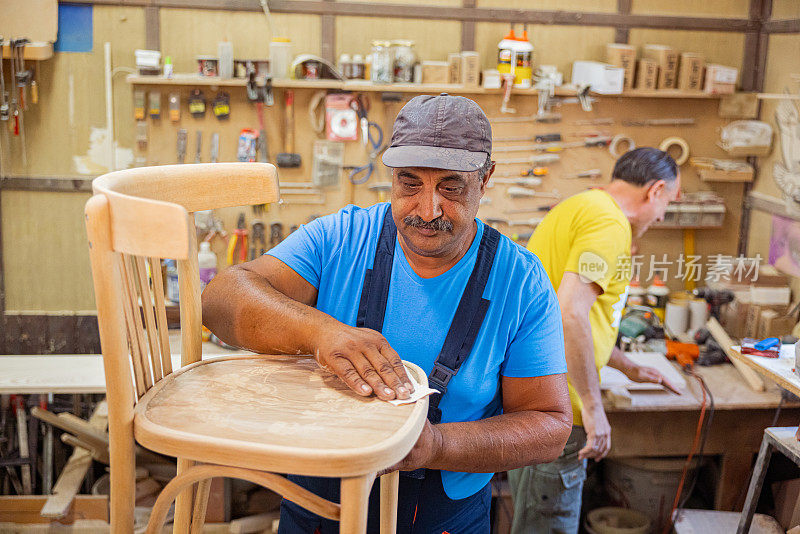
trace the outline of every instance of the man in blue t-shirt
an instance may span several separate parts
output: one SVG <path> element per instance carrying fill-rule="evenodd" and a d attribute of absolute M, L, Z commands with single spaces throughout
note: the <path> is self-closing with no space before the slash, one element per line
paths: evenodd
<path fill-rule="evenodd" d="M 400 358 L 419 364 L 438 393 L 431 397 L 427 422 L 415 447 L 394 469 L 401 470 L 398 512 L 398 533 L 489 533 L 490 478 L 494 472 L 555 460 L 572 430 L 561 319 L 556 295 L 538 258 L 475 218 L 494 165 L 491 159 L 491 127 L 483 111 L 470 99 L 445 95 L 415 97 L 401 110 L 395 122 L 391 145 L 381 158 L 393 173 L 392 201 L 364 209 L 352 206 L 304 225 L 266 255 L 220 273 L 203 292 L 203 322 L 224 341 L 262 353 L 313 354 L 320 365 L 335 373 L 356 393 L 388 400 L 408 397 L 411 387 Z M 284 500 L 281 510 L 280 533 L 338 532 L 337 525 Z M 289 478 L 325 498 L 338 499 L 338 480 L 295 476 Z M 370 499 L 369 532 L 378 532 L 377 497 Z"/>

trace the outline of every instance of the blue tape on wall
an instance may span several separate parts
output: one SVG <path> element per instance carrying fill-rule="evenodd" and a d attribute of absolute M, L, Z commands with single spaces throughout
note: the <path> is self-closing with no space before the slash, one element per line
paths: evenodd
<path fill-rule="evenodd" d="M 93 44 L 93 5 L 63 4 L 59 3 L 58 8 L 58 28 L 57 39 L 54 45 L 55 52 L 91 52 Z"/>

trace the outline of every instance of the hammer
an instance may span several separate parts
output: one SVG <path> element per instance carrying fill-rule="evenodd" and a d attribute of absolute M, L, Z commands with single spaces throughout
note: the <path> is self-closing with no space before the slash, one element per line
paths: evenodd
<path fill-rule="evenodd" d="M 301 158 L 300 154 L 294 152 L 294 120 L 293 105 L 294 97 L 293 90 L 286 90 L 285 95 L 285 129 L 284 146 L 285 152 L 277 154 L 276 161 L 278 167 L 293 168 L 300 167 L 301 163 Z"/>

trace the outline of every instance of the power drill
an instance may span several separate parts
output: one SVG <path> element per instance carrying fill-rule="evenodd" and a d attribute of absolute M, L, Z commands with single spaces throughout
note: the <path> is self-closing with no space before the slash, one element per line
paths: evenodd
<path fill-rule="evenodd" d="M 696 297 L 705 299 L 710 307 L 710 315 L 719 321 L 721 316 L 719 316 L 722 306 L 731 302 L 734 300 L 734 295 L 732 291 L 724 289 L 714 289 L 707 287 L 703 287 L 694 290 L 693 293 Z"/>

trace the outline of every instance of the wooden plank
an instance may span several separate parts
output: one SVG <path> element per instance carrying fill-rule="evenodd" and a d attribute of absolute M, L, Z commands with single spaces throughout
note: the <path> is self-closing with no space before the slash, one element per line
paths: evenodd
<path fill-rule="evenodd" d="M 154 5 L 149 5 L 145 7 L 145 47 L 149 50 L 161 50 L 160 39 L 160 8 Z"/>
<path fill-rule="evenodd" d="M 461 51 L 475 51 L 475 21 L 462 21 L 461 26 Z M 462 0 L 462 6 L 471 8 L 476 6 L 476 0 Z"/>
<path fill-rule="evenodd" d="M 92 454 L 89 450 L 76 447 L 53 487 L 53 493 L 36 510 L 45 518 L 64 518 L 70 510 L 70 506 L 79 490 L 87 471 L 92 462 Z M 107 404 L 105 400 L 97 404 L 88 424 L 93 428 L 102 432 L 106 431 L 108 420 Z M 105 496 L 106 517 L 98 517 L 107 521 L 107 498 Z M 74 500 L 77 508 L 78 500 Z"/>
<path fill-rule="evenodd" d="M 706 327 L 717 342 L 721 346 L 728 356 L 731 361 L 737 368 L 751 388 L 756 391 L 763 391 L 765 388 L 762 378 L 753 370 L 736 357 L 737 352 L 732 348 L 734 343 L 716 319 L 712 317 L 707 322 Z"/>
<path fill-rule="evenodd" d="M 40 516 L 40 511 L 45 502 L 53 497 L 39 496 L 0 496 L 0 522 L 6 522 L 36 524 L 50 523 L 52 518 Z M 108 496 L 102 495 L 97 496 L 91 495 L 78 495 L 69 501 L 74 505 L 62 516 L 64 523 L 70 523 L 76 520 L 87 519 L 94 519 L 108 521 Z"/>
<path fill-rule="evenodd" d="M 52 191 L 75 192 L 91 192 L 91 182 L 93 178 L 51 177 L 25 176 L 4 176 L 0 178 L 0 190 Z"/>
<path fill-rule="evenodd" d="M 772 20 L 765 23 L 764 26 L 766 32 L 771 34 L 778 33 L 800 33 L 800 19 L 788 19 L 786 20 Z"/>
<path fill-rule="evenodd" d="M 795 212 L 788 209 L 785 203 L 782 199 L 756 191 L 752 191 L 746 196 L 745 206 L 749 208 L 779 216 L 792 219 L 796 221 L 800 221 L 800 215 Z"/>
<path fill-rule="evenodd" d="M 630 27 L 617 27 L 615 34 L 615 43 L 627 44 L 629 42 L 630 32 Z M 626 15 L 631 13 L 632 5 L 632 0 L 618 0 L 618 7 L 617 9 L 618 13 Z"/>
<path fill-rule="evenodd" d="M 532 10 L 467 7 L 433 6 L 414 6 L 412 11 L 407 4 L 379 4 L 363 2 L 329 2 L 325 0 L 271 0 L 269 9 L 275 13 L 313 14 L 320 15 L 412 18 L 428 20 L 454 20 L 463 21 L 563 25 L 627 27 L 737 32 L 757 30 L 757 26 L 748 19 L 728 18 L 667 16 L 549 10 Z M 184 8 L 235 11 L 262 11 L 257 1 L 249 0 L 228 0 L 224 3 L 217 0 L 153 0 L 156 6 L 170 8 Z M 139 6 L 149 5 L 148 0 L 75 0 L 81 4 Z"/>

